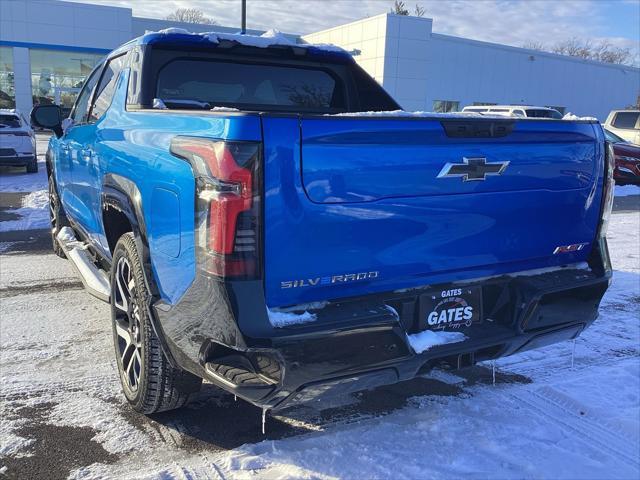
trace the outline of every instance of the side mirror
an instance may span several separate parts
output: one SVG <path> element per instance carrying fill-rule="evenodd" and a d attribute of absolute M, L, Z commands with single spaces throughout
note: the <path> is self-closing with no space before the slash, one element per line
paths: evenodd
<path fill-rule="evenodd" d="M 62 125 L 62 110 L 58 105 L 52 104 L 45 105 L 38 105 L 33 108 L 30 115 L 32 126 L 37 126 L 43 128 L 52 130 L 59 139 L 63 134 Z"/>

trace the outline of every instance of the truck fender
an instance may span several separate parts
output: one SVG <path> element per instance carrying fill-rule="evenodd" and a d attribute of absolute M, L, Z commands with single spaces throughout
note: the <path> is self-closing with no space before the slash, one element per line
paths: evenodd
<path fill-rule="evenodd" d="M 146 225 L 142 208 L 142 196 L 136 184 L 130 179 L 120 175 L 109 173 L 104 176 L 101 200 L 101 208 L 103 213 L 110 208 L 115 209 L 126 217 L 129 222 L 136 244 L 140 253 L 145 274 L 145 284 L 150 295 L 145 301 L 145 306 L 147 310 L 153 330 L 159 340 L 163 353 L 173 368 L 177 365 L 166 342 L 165 336 L 160 323 L 155 314 L 154 309 L 150 307 L 161 299 L 159 290 L 153 274 Z"/>

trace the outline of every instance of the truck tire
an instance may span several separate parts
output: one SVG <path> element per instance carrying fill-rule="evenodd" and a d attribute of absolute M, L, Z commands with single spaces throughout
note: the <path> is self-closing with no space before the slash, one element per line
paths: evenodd
<path fill-rule="evenodd" d="M 149 293 L 147 289 L 142 265 L 133 234 L 128 232 L 120 237 L 114 250 L 111 272 L 111 310 L 114 345 L 121 384 L 126 399 L 137 412 L 148 414 L 180 408 L 187 403 L 191 395 L 200 390 L 202 379 L 186 371 L 171 366 L 162 352 L 159 340 L 151 324 L 146 304 Z"/>
<path fill-rule="evenodd" d="M 37 173 L 38 171 L 38 167 L 37 160 L 35 160 L 26 165 L 26 172 L 29 173 Z"/>
<path fill-rule="evenodd" d="M 68 225 L 68 223 L 64 214 L 63 209 L 60 203 L 55 184 L 54 178 L 50 175 L 48 179 L 49 199 L 49 206 L 51 229 L 52 249 L 56 255 L 62 258 L 66 258 L 65 253 L 57 241 L 56 237 L 61 228 Z"/>

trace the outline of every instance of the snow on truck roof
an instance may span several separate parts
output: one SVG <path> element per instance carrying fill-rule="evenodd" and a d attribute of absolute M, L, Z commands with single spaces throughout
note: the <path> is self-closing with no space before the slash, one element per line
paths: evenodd
<path fill-rule="evenodd" d="M 329 52 L 337 56 L 352 59 L 351 55 L 343 49 L 333 44 L 318 44 L 300 43 L 288 36 L 275 29 L 271 29 L 260 35 L 216 32 L 191 32 L 182 28 L 169 28 L 157 31 L 149 31 L 120 48 L 134 44 L 141 45 L 157 45 L 165 43 L 192 45 L 218 45 L 224 42 L 232 42 L 239 45 L 261 48 L 287 47 L 303 49 L 309 52 Z"/>
<path fill-rule="evenodd" d="M 395 110 L 393 111 L 376 111 L 354 112 L 349 112 L 330 114 L 325 114 L 322 116 L 341 117 L 421 117 L 434 118 L 457 119 L 482 119 L 496 119 L 503 120 L 515 117 L 506 117 L 502 115 L 494 114 L 483 114 L 471 111 L 449 112 L 410 111 L 400 110 Z M 597 119 L 593 117 L 579 117 L 569 113 L 562 118 L 562 120 L 597 122 Z M 519 118 L 530 120 L 542 120 L 546 121 L 552 119 L 546 118 L 535 119 L 529 118 Z"/>

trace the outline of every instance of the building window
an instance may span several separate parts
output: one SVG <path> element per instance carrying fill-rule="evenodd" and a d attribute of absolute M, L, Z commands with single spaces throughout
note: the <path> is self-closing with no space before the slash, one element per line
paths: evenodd
<path fill-rule="evenodd" d="M 475 106 L 490 106 L 497 105 L 497 103 L 487 102 L 473 102 L 472 105 Z"/>
<path fill-rule="evenodd" d="M 566 108 L 567 107 L 556 106 L 552 106 L 548 105 L 545 107 L 549 108 L 557 110 L 557 111 L 563 115 L 565 114 Z"/>
<path fill-rule="evenodd" d="M 458 101 L 441 100 L 437 100 L 433 102 L 433 111 L 438 113 L 455 112 L 459 110 L 459 106 L 460 102 Z"/>
<path fill-rule="evenodd" d="M 0 108 L 15 108 L 14 68 L 13 67 L 13 47 L 0 47 Z"/>
<path fill-rule="evenodd" d="M 30 49 L 31 79 L 33 101 L 34 105 L 55 103 L 67 110 L 71 108 L 85 79 L 104 55 L 93 54 L 81 52 Z"/>

